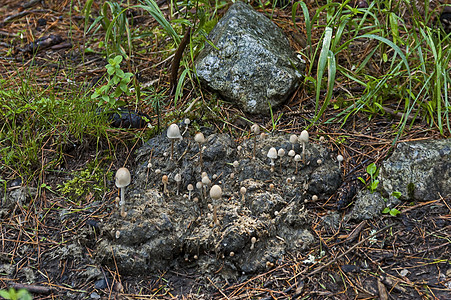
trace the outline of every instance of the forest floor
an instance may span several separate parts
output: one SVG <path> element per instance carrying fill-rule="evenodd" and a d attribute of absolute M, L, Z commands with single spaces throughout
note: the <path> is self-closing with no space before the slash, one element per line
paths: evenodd
<path fill-rule="evenodd" d="M 323 216 L 338 209 L 333 199 L 308 206 L 313 218 L 311 230 L 321 242 L 305 253 L 291 253 L 265 273 L 242 276 L 235 282 L 219 283 L 213 279 L 197 274 L 195 270 L 157 270 L 152 274 L 125 276 L 112 269 L 93 264 L 96 236 L 90 231 L 111 215 L 111 203 L 98 200 L 114 198 L 117 192 L 111 179 L 106 180 L 109 190 L 99 198 L 91 194 L 84 195 L 83 204 L 67 201 L 66 196 L 57 191 L 57 187 L 94 161 L 106 160 L 105 168 L 112 171 L 126 164 L 132 168 L 135 152 L 152 133 L 152 129 L 108 129 L 109 139 L 88 135 L 70 149 L 65 149 L 64 159 L 58 166 L 65 169 L 64 177 L 55 169 L 43 168 L 57 149 L 55 140 L 43 145 L 39 154 L 41 167 L 34 178 L 26 178 L 27 184 L 38 191 L 26 205 L 9 211 L 0 218 L 0 289 L 25 287 L 38 299 L 278 299 L 449 299 L 451 292 L 451 198 L 443 198 L 427 202 L 403 203 L 397 207 L 401 215 L 394 217 L 387 215 L 359 223 L 341 222 L 337 230 L 324 225 Z M 83 51 L 87 37 L 83 35 L 84 18 L 80 7 L 71 6 L 72 1 L 35 1 L 33 6 L 24 8 L 23 1 L 4 0 L 0 12 L 0 78 L 23 86 L 25 80 L 32 89 L 45 90 L 51 85 L 58 92 L 73 89 L 88 91 L 104 75 L 107 62 L 99 44 L 102 40 L 102 30 L 89 38 L 91 51 Z M 219 132 L 230 133 L 238 142 L 249 137 L 249 122 L 259 124 L 270 132 L 300 134 L 315 114 L 315 93 L 301 87 L 284 106 L 274 111 L 274 117 L 247 115 L 232 105 L 215 97 L 194 84 L 187 84 L 181 97 L 176 103 L 172 97 L 163 93 L 169 86 L 170 60 L 166 51 L 158 51 L 168 45 L 154 34 L 151 43 L 144 38 L 129 63 L 143 85 L 152 82 L 155 93 L 162 92 L 161 105 L 162 123 L 167 124 L 183 116 L 182 112 L 195 96 L 203 106 L 193 106 L 200 126 L 208 125 Z M 310 136 L 327 136 L 329 150 L 347 158 L 344 165 L 345 184 L 353 181 L 352 174 L 362 174 L 369 162 L 379 164 L 393 149 L 398 119 L 392 115 L 371 115 L 362 111 L 350 117 L 343 126 L 341 122 L 319 123 L 310 128 Z M 418 120 L 396 142 L 444 138 L 439 131 Z M 286 31 L 294 48 L 301 49 L 295 28 L 290 27 L 291 13 L 289 9 L 275 9 L 273 20 Z M 21 176 L 6 166 L 0 156 L 0 176 L 7 181 L 8 194 L 22 184 Z M 157 116 L 152 101 L 130 102 L 129 107 L 147 114 L 155 127 Z M 58 40 L 33 54 L 29 45 L 36 39 L 43 36 Z M 157 25 L 153 18 L 134 15 L 139 26 L 151 28 Z M 81 239 L 86 239 L 83 253 L 73 253 L 70 245 L 79 245 Z M 341 110 L 329 108 L 325 111 L 324 120 L 338 114 Z M 338 213 L 343 216 L 353 204 L 350 198 L 350 204 Z M 94 269 L 102 271 L 104 280 L 98 280 Z M 305 263 L 310 254 L 318 259 L 313 263 Z M 76 218 L 61 218 L 65 214 L 75 214 Z M 168 6 L 163 3 L 160 8 L 167 14 Z M 321 32 L 313 30 L 313 35 L 319 36 Z M 93 11 L 100 9 L 94 4 Z"/>

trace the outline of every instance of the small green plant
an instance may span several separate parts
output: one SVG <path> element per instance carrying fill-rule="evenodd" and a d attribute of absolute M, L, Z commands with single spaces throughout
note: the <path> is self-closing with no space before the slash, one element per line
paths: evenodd
<path fill-rule="evenodd" d="M 373 163 L 371 163 L 371 164 L 367 166 L 366 171 L 369 174 L 370 178 L 369 184 L 368 187 L 372 194 L 377 189 L 379 182 L 376 178 L 378 174 L 378 170 L 377 166 Z M 367 184 L 364 178 L 360 177 L 357 178 L 365 184 L 366 185 Z"/>
<path fill-rule="evenodd" d="M 21 289 L 17 291 L 13 288 L 11 288 L 7 291 L 8 290 L 0 290 L 0 297 L 5 298 L 3 299 L 18 300 L 30 300 L 33 298 L 32 297 L 28 291 L 24 289 Z"/>
<path fill-rule="evenodd" d="M 115 109 L 126 104 L 126 102 L 118 99 L 122 94 L 131 95 L 131 91 L 129 85 L 131 81 L 133 74 L 128 72 L 126 73 L 121 69 L 120 65 L 123 59 L 122 55 L 118 55 L 112 59 L 108 59 L 109 64 L 106 65 L 107 73 L 108 74 L 107 83 L 99 88 L 98 87 L 92 95 L 91 94 L 91 99 L 99 99 L 98 106 L 103 107 L 107 109 Z"/>
<path fill-rule="evenodd" d="M 383 209 L 382 213 L 385 214 L 389 214 L 394 217 L 400 214 L 401 213 L 398 209 L 394 208 L 387 207 Z M 393 192 L 392 191 L 392 196 L 393 196 L 399 199 L 401 197 L 401 193 L 397 191 Z M 383 200 L 387 201 L 386 199 Z"/>

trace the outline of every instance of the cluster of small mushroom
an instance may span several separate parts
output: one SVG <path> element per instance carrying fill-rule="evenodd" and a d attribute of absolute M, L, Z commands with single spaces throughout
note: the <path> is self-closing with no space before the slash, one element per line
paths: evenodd
<path fill-rule="evenodd" d="M 305 130 L 301 132 L 299 137 L 294 134 L 290 136 L 289 140 L 292 145 L 292 149 L 288 152 L 288 156 L 294 160 L 295 164 L 295 173 L 298 174 L 298 163 L 301 161 L 305 162 L 305 147 L 309 140 L 309 133 Z M 277 151 L 275 147 L 271 147 L 267 153 L 267 157 L 271 160 L 270 164 L 271 168 L 271 172 L 274 172 L 275 160 L 279 157 L 280 165 L 281 170 L 281 158 L 285 155 L 285 151 L 282 147 Z M 296 153 L 294 149 L 295 144 L 299 142 L 302 146 L 302 156 Z"/>

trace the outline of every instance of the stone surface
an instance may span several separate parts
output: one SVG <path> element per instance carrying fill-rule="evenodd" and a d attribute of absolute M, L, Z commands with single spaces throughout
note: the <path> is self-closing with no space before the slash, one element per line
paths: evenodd
<path fill-rule="evenodd" d="M 385 197 L 396 191 L 401 193 L 401 199 L 406 200 L 427 201 L 437 199 L 451 195 L 451 139 L 445 140 L 436 140 L 399 143 L 391 157 L 382 163 L 379 178 L 380 182 L 379 189 Z"/>
<path fill-rule="evenodd" d="M 269 114 L 269 103 L 273 109 L 283 103 L 298 86 L 303 75 L 304 65 L 290 47 L 289 42 L 280 28 L 263 15 L 254 11 L 252 7 L 241 2 L 235 2 L 210 33 L 208 39 L 218 48 L 216 49 L 207 43 L 196 60 L 196 70 L 201 83 L 210 89 L 217 92 L 226 99 L 237 104 L 246 112 L 256 114 Z"/>
<path fill-rule="evenodd" d="M 356 200 L 349 214 L 346 215 L 345 220 L 349 220 L 350 219 L 358 221 L 367 220 L 371 219 L 377 216 L 381 215 L 382 210 L 386 207 L 386 204 L 383 197 L 377 192 L 372 193 L 366 189 L 359 192 L 357 196 Z"/>
<path fill-rule="evenodd" d="M 295 163 L 287 156 L 276 160 L 274 173 L 270 169 L 270 160 L 265 156 L 270 147 L 290 149 L 289 136 L 258 138 L 256 158 L 252 159 L 254 139 L 245 140 L 237 151 L 238 144 L 226 134 L 214 134 L 201 127 L 207 140 L 203 154 L 203 167 L 199 161 L 199 147 L 191 135 L 185 134 L 184 139 L 174 144 L 174 161 L 169 158 L 170 144 L 164 133 L 153 138 L 137 152 L 137 169 L 132 174 L 132 183 L 126 194 L 126 217 L 121 217 L 117 208 L 108 222 L 102 224 L 102 238 L 96 249 L 97 261 L 120 270 L 121 274 L 139 274 L 143 272 L 155 272 L 173 267 L 195 268 L 204 274 L 214 274 L 221 268 L 221 277 L 242 276 L 239 274 L 264 271 L 279 263 L 287 253 L 298 253 L 309 248 L 316 240 L 310 230 L 312 217 L 303 205 L 315 194 L 321 199 L 328 199 L 333 191 L 341 184 L 340 170 L 324 146 L 313 144 L 306 145 L 306 161 L 298 166 L 299 170 L 295 175 Z M 202 171 L 207 173 L 212 182 L 221 186 L 224 195 L 219 201 L 213 203 L 208 195 L 205 199 L 204 191 L 193 190 L 192 199 L 188 199 L 187 185 L 200 181 Z M 168 193 L 164 193 L 161 178 L 163 174 L 169 176 Z M 183 176 L 178 196 L 174 177 L 177 173 Z M 219 225 L 213 224 L 213 204 L 217 209 Z M 243 198 L 239 191 L 243 185 L 248 190 Z M 301 153 L 301 145 L 295 144 L 295 152 Z M 232 164 L 235 160 L 239 162 L 236 168 Z M 251 241 L 254 236 L 256 241 L 253 247 Z M 318 164 L 318 158 L 323 162 Z"/>

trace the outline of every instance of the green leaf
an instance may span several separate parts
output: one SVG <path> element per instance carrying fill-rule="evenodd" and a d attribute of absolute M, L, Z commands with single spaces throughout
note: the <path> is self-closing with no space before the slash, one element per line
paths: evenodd
<path fill-rule="evenodd" d="M 111 81 L 113 84 L 114 85 L 118 84 L 121 80 L 119 77 L 115 76 L 111 79 Z"/>
<path fill-rule="evenodd" d="M 109 75 L 113 75 L 115 73 L 115 69 L 112 65 L 108 65 L 106 66 L 107 72 Z"/>
<path fill-rule="evenodd" d="M 372 164 L 368 165 L 366 170 L 368 174 L 372 176 L 376 173 L 377 169 L 376 165 L 374 163 L 370 163 Z"/>
<path fill-rule="evenodd" d="M 392 192 L 392 196 L 393 196 L 399 199 L 402 195 L 402 193 L 398 191 L 394 191 L 396 192 Z"/>
<path fill-rule="evenodd" d="M 389 213 L 391 214 L 389 215 L 395 216 L 399 215 L 401 212 L 395 208 L 394 208 L 392 209 L 391 209 Z"/>
<path fill-rule="evenodd" d="M 122 82 L 119 87 L 120 87 L 120 89 L 124 92 L 128 92 L 129 89 L 128 88 L 127 84 L 126 84 Z"/>
<path fill-rule="evenodd" d="M 122 62 L 123 58 L 121 55 L 117 55 L 114 59 L 114 63 L 117 65 L 118 65 Z"/>
<path fill-rule="evenodd" d="M 366 184 L 365 178 L 364 180 L 362 177 L 358 177 L 358 179 L 364 184 Z"/>
<path fill-rule="evenodd" d="M 385 214 L 389 213 L 390 212 L 390 208 L 387 207 L 383 209 L 382 213 Z"/>
<path fill-rule="evenodd" d="M 116 76 L 121 77 L 119 78 L 124 78 L 125 75 L 124 71 L 120 69 L 116 69 Z"/>

